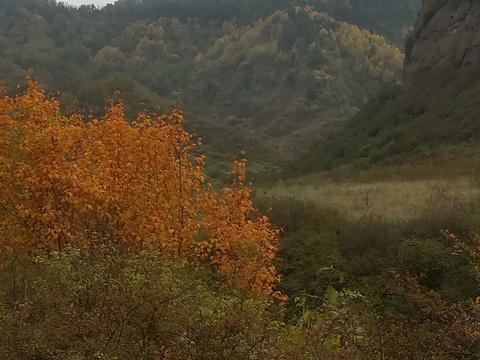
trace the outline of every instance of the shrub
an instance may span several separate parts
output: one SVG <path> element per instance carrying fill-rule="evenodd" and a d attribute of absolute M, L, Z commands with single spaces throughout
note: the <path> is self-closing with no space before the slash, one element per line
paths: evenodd
<path fill-rule="evenodd" d="M 9 252 L 22 256 L 32 255 L 41 250 L 60 250 L 69 244 L 91 254 L 115 250 L 127 255 L 149 250 L 158 252 L 165 260 L 174 261 L 179 259 L 211 265 L 223 276 L 225 285 L 244 291 L 252 290 L 271 295 L 278 278 L 273 262 L 277 243 L 277 230 L 272 227 L 266 217 L 256 214 L 250 199 L 250 190 L 245 183 L 245 159 L 237 159 L 230 174 L 233 178 L 233 186 L 216 193 L 209 184 L 205 184 L 203 174 L 204 156 L 195 151 L 200 142 L 183 128 L 184 117 L 181 111 L 174 109 L 169 116 L 150 116 L 141 112 L 136 120 L 126 120 L 122 103 L 111 105 L 103 119 L 86 119 L 77 114 L 67 117 L 60 114 L 60 102 L 48 96 L 31 80 L 26 94 L 12 98 L 0 92 L 0 252 Z"/>
<path fill-rule="evenodd" d="M 0 359 L 84 360 L 103 359 L 119 360 L 168 358 L 173 359 L 250 359 L 253 354 L 260 354 L 268 339 L 268 328 L 274 314 L 262 297 L 251 296 L 246 300 L 236 291 L 225 289 L 217 285 L 218 276 L 207 270 L 195 270 L 195 266 L 187 264 L 166 263 L 156 254 L 145 254 L 128 258 L 113 253 L 107 258 L 98 258 L 82 255 L 77 249 L 67 248 L 59 252 L 39 255 L 34 261 L 15 261 L 0 271 Z"/>
<path fill-rule="evenodd" d="M 304 291 L 313 296 L 322 297 L 328 285 L 337 284 L 338 280 L 331 272 L 321 271 L 321 269 L 332 267 L 340 270 L 344 265 L 338 242 L 338 231 L 341 226 L 339 215 L 334 209 L 323 209 L 312 202 L 307 202 L 288 197 L 284 198 L 262 197 L 255 202 L 260 208 L 265 210 L 270 207 L 269 216 L 270 220 L 281 229 L 278 254 L 277 255 L 277 267 L 282 276 L 282 280 L 278 286 L 279 291 L 293 298 Z"/>
<path fill-rule="evenodd" d="M 414 276 L 422 277 L 422 283 L 432 289 L 438 289 L 442 284 L 448 274 L 455 270 L 457 263 L 454 255 L 452 255 L 452 247 L 448 248 L 447 246 L 437 239 L 421 238 L 416 238 L 405 241 L 399 248 L 399 262 L 403 265 L 404 269 Z"/>
<path fill-rule="evenodd" d="M 468 260 L 468 257 L 463 254 L 456 252 L 453 244 L 440 236 L 430 238 L 426 237 L 409 239 L 400 245 L 398 254 L 399 262 L 399 270 L 417 278 L 420 284 L 430 290 L 436 290 L 447 300 L 452 302 L 471 298 L 476 296 L 478 286 L 475 280 L 471 275 L 471 266 Z"/>

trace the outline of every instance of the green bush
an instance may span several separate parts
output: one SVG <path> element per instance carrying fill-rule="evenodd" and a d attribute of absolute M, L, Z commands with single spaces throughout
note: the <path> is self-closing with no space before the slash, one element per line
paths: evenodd
<path fill-rule="evenodd" d="M 400 246 L 398 256 L 400 265 L 399 269 L 404 272 L 419 279 L 420 284 L 431 290 L 435 290 L 440 292 L 444 298 L 450 301 L 454 301 L 459 299 L 472 298 L 476 296 L 478 286 L 475 280 L 471 275 L 471 265 L 468 258 L 465 254 L 458 253 L 447 239 L 438 236 L 435 238 L 415 238 L 407 240 Z"/>
<path fill-rule="evenodd" d="M 83 256 L 77 250 L 67 250 L 61 253 L 54 253 L 37 258 L 35 262 L 25 261 L 15 261 L 0 271 L 0 359 L 77 360 L 110 359 L 124 360 L 137 359 L 201 359 L 250 359 L 253 352 L 258 352 L 267 337 L 267 327 L 271 321 L 269 309 L 264 299 L 252 297 L 246 300 L 234 291 L 228 291 L 218 287 L 212 274 L 205 270 L 197 270 L 191 265 L 165 265 L 158 256 L 149 254 L 127 259 L 113 255 L 106 258 L 95 258 Z"/>
<path fill-rule="evenodd" d="M 422 283 L 432 289 L 438 289 L 442 284 L 448 274 L 455 270 L 457 263 L 454 255 L 452 255 L 453 249 L 448 247 L 437 239 L 421 238 L 416 238 L 405 241 L 399 248 L 399 260 L 403 268 L 410 274 L 418 277 L 422 277 Z"/>
<path fill-rule="evenodd" d="M 334 274 L 320 270 L 330 267 L 341 270 L 344 265 L 338 242 L 338 234 L 341 224 L 338 212 L 332 209 L 323 209 L 312 202 L 306 202 L 289 197 L 283 198 L 273 198 L 263 197 L 257 199 L 255 203 L 262 211 L 266 211 L 272 223 L 281 228 L 280 243 L 277 264 L 278 269 L 282 276 L 282 280 L 279 285 L 279 290 L 292 297 L 304 292 L 314 296 L 323 296 L 327 286 L 338 281 Z"/>

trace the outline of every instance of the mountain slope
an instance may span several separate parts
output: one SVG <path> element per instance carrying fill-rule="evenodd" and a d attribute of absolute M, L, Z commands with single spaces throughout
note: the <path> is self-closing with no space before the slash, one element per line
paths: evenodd
<path fill-rule="evenodd" d="M 90 108 L 95 116 L 101 115 L 107 102 L 121 94 L 130 116 L 134 116 L 137 110 L 165 111 L 170 106 L 181 103 L 191 120 L 190 124 L 204 139 L 208 151 L 216 154 L 217 167 L 222 167 L 222 160 L 243 148 L 251 158 L 270 171 L 271 165 L 296 157 L 311 139 L 324 138 L 351 116 L 372 97 L 385 82 L 398 82 L 402 75 L 403 56 L 398 48 L 381 36 L 343 21 L 357 18 L 373 29 L 392 18 L 398 6 L 391 6 L 390 11 L 374 21 L 366 21 L 371 15 L 384 10 L 379 1 L 317 1 L 316 7 L 302 4 L 294 7 L 285 1 L 227 0 L 142 0 L 123 0 L 99 10 L 91 6 L 75 8 L 48 0 L 5 0 L 0 12 L 0 49 L 4 55 L 0 61 L 0 75 L 9 91 L 17 91 L 17 84 L 24 84 L 24 76 L 32 69 L 47 89 L 60 89 L 59 97 L 67 110 Z M 408 0 L 405 6 L 409 10 L 419 0 Z M 407 10 L 398 31 L 407 25 Z M 321 10 L 330 10 L 335 18 Z"/>
<path fill-rule="evenodd" d="M 340 131 L 325 142 L 319 142 L 295 169 L 305 171 L 317 171 L 348 164 L 358 166 L 375 163 L 389 163 L 408 162 L 413 159 L 444 155 L 463 151 L 466 148 L 475 147 L 480 136 L 480 106 L 478 99 L 480 92 L 480 73 L 479 69 L 480 57 L 479 43 L 480 23 L 480 7 L 477 1 L 439 1 L 427 0 L 419 15 L 418 20 L 407 46 L 404 88 L 396 87 L 386 88 L 377 98 L 373 100 Z"/>

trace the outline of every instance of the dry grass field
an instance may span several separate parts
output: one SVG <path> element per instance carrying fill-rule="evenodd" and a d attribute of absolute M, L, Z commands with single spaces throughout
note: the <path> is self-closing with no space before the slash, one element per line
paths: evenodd
<path fill-rule="evenodd" d="M 324 207 L 331 207 L 340 211 L 346 216 L 356 219 L 367 214 L 374 214 L 381 215 L 387 219 L 401 221 L 420 213 L 434 204 L 440 207 L 444 204 L 455 202 L 468 202 L 480 195 L 480 187 L 474 185 L 470 178 L 423 180 L 403 181 L 345 182 L 337 183 L 320 178 L 316 181 L 311 177 L 306 181 L 302 180 L 279 183 L 269 189 L 262 190 L 263 195 L 275 197 L 292 197 L 302 200 L 312 201 Z"/>

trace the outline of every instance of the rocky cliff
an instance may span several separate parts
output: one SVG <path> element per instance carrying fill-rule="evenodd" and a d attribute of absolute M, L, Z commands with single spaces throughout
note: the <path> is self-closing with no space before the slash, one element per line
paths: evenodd
<path fill-rule="evenodd" d="M 404 83 L 407 91 L 420 83 L 427 85 L 433 82 L 438 83 L 442 81 L 460 81 L 463 87 L 467 81 L 480 79 L 480 0 L 424 0 L 422 9 L 419 14 L 417 22 L 407 46 Z"/>

